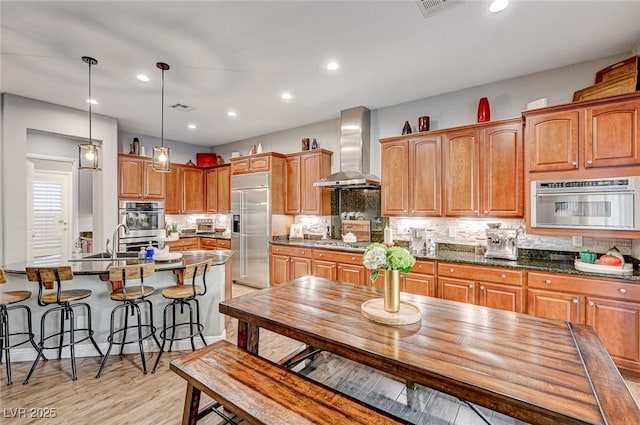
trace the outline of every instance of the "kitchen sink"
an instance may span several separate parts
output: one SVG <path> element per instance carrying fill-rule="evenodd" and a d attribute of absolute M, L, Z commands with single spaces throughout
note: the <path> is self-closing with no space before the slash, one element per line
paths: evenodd
<path fill-rule="evenodd" d="M 112 259 L 112 254 L 105 252 L 97 253 L 88 255 L 80 259 L 70 259 L 69 261 L 73 262 L 80 261 L 106 261 Z M 136 252 L 117 252 L 116 255 L 116 260 L 137 259 L 139 254 Z"/>

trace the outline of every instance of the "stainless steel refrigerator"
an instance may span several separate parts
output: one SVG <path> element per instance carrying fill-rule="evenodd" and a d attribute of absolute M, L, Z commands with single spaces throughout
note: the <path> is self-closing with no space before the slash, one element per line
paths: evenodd
<path fill-rule="evenodd" d="M 269 286 L 269 259 L 271 234 L 270 199 L 269 189 L 270 181 L 270 172 L 262 172 L 231 176 L 231 203 L 232 225 L 231 248 L 237 251 L 233 258 L 232 279 L 235 282 L 258 288 L 265 288 Z"/>

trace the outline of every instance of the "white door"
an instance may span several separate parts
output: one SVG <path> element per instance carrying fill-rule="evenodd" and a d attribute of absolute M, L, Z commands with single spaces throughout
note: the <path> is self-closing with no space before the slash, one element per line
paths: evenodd
<path fill-rule="evenodd" d="M 28 238 L 31 242 L 29 259 L 35 259 L 46 256 L 54 256 L 59 257 L 60 261 L 67 261 L 72 251 L 71 228 L 71 187 L 72 177 L 70 172 L 42 170 L 34 170 L 33 179 L 30 185 L 30 205 L 28 205 Z"/>

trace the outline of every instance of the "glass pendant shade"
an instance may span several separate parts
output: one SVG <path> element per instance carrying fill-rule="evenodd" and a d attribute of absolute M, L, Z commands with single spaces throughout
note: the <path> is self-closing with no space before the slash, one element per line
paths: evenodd
<path fill-rule="evenodd" d="M 79 153 L 79 164 L 78 169 L 81 170 L 100 171 L 101 169 L 99 163 L 99 151 L 100 147 L 93 144 L 92 141 L 92 103 L 89 101 L 89 136 L 88 134 L 89 143 L 78 145 Z M 91 81 L 91 65 L 97 65 L 98 61 L 95 59 L 87 56 L 83 56 L 82 61 L 88 64 L 89 74 L 89 99 L 92 100 Z"/>
<path fill-rule="evenodd" d="M 158 62 L 155 66 L 162 71 L 162 87 L 161 91 L 162 95 L 161 108 L 161 146 L 153 146 L 153 155 L 152 170 L 160 172 L 171 172 L 170 157 L 170 147 L 164 147 L 164 75 L 165 71 L 169 70 L 170 66 L 166 63 Z"/>
<path fill-rule="evenodd" d="M 86 144 L 78 144 L 79 152 L 79 170 L 88 170 L 99 171 L 101 170 L 99 162 L 99 154 L 100 146 L 99 146 L 90 143 Z"/>
<path fill-rule="evenodd" d="M 153 146 L 153 157 L 152 170 L 160 172 L 171 172 L 170 163 L 170 153 L 171 149 L 169 147 L 159 146 Z"/>

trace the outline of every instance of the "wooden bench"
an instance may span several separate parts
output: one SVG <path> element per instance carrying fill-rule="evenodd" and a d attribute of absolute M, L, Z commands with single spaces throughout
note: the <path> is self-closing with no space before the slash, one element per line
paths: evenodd
<path fill-rule="evenodd" d="M 339 393 L 315 383 L 290 371 L 281 366 L 256 356 L 225 341 L 220 341 L 170 362 L 170 369 L 187 381 L 187 386 L 182 424 L 194 424 L 204 416 L 211 412 L 212 408 L 199 409 L 200 398 L 202 391 L 229 411 L 251 424 L 397 424 L 401 423 L 346 397 Z"/>

